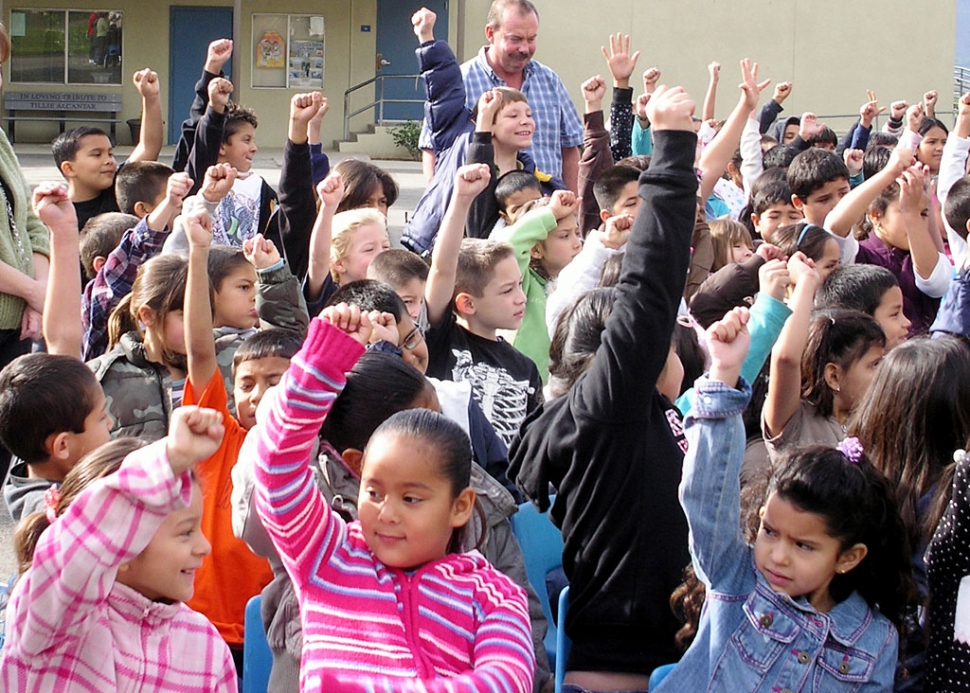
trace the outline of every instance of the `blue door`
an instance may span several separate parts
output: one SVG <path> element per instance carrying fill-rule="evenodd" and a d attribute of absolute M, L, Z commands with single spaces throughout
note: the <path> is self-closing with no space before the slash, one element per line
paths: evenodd
<path fill-rule="evenodd" d="M 168 126 L 168 142 L 175 145 L 179 140 L 181 124 L 188 116 L 194 96 L 194 89 L 205 62 L 208 44 L 217 38 L 232 38 L 232 28 L 233 12 L 231 7 L 209 7 L 171 6 L 170 11 L 170 72 Z M 226 75 L 231 75 L 232 66 L 231 59 L 223 68 Z"/>
<path fill-rule="evenodd" d="M 375 68 L 380 68 L 377 75 L 412 75 L 412 78 L 384 79 L 384 99 L 416 100 L 416 103 L 385 103 L 383 114 L 384 119 L 401 121 L 409 119 L 420 121 L 423 117 L 423 105 L 425 94 L 423 83 L 413 77 L 418 71 L 414 50 L 418 45 L 412 29 L 411 16 L 422 7 L 427 7 L 436 13 L 435 37 L 448 40 L 448 0 L 377 0 L 377 38 L 376 43 L 378 55 L 375 59 Z M 375 98 L 380 98 L 380 82 L 375 86 Z M 375 110 L 375 119 L 379 116 Z"/>

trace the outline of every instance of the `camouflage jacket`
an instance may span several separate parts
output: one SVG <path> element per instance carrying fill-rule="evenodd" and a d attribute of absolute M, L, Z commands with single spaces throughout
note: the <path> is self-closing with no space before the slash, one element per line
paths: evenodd
<path fill-rule="evenodd" d="M 120 342 L 109 352 L 88 362 L 102 386 L 114 424 L 112 438 L 136 436 L 152 441 L 165 437 L 172 407 L 171 402 L 172 381 L 168 369 L 147 359 L 144 345 L 138 332 L 131 332 L 122 336 Z M 299 283 L 285 265 L 278 269 L 259 273 L 257 304 L 262 326 L 288 329 L 304 337 L 308 324 L 308 318 Z M 241 343 L 252 331 L 226 333 L 223 328 L 215 331 L 217 360 L 229 394 L 230 411 L 234 411 L 232 373 L 233 356 Z"/>

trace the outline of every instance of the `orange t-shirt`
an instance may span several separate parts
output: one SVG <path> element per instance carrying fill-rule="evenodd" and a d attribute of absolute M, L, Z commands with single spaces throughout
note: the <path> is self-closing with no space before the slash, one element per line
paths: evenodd
<path fill-rule="evenodd" d="M 274 578 L 267 559 L 255 555 L 248 546 L 233 534 L 231 518 L 232 469 L 236 462 L 247 433 L 228 411 L 228 396 L 218 367 L 201 395 L 195 392 L 190 381 L 186 380 L 183 403 L 215 409 L 224 413 L 225 435 L 218 451 L 208 459 L 196 465 L 195 472 L 201 483 L 203 502 L 202 529 L 213 549 L 196 574 L 194 595 L 187 606 L 207 616 L 229 645 L 243 644 L 245 607 L 249 599 L 258 594 Z"/>

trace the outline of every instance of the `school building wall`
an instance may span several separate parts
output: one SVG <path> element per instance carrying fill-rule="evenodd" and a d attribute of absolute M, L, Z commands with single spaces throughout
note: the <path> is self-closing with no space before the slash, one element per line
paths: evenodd
<path fill-rule="evenodd" d="M 662 83 L 684 85 L 701 105 L 708 80 L 706 65 L 714 59 L 723 65 L 716 116 L 724 118 L 737 101 L 738 61 L 746 56 L 760 62 L 762 78 L 794 82 L 793 94 L 785 104 L 786 114 L 798 114 L 810 108 L 823 117 L 845 113 L 846 119 L 825 118 L 835 129 L 843 131 L 871 88 L 884 104 L 901 97 L 915 102 L 927 88 L 940 90 L 939 112 L 950 111 L 955 40 L 956 0 L 914 3 L 902 0 L 614 0 L 599 0 L 592 6 L 584 0 L 535 0 L 541 14 L 538 59 L 557 70 L 581 110 L 580 83 L 595 73 L 610 79 L 599 48 L 617 31 L 633 34 L 633 47 L 642 51 L 637 74 L 654 64 L 663 70 Z M 9 65 L 3 65 L 4 91 L 65 91 L 85 93 L 122 93 L 124 101 L 123 119 L 139 117 L 140 99 L 130 81 L 131 72 L 147 65 L 158 72 L 162 86 L 162 112 L 168 122 L 169 52 L 180 48 L 168 25 L 172 5 L 237 8 L 236 99 L 255 109 L 260 119 L 258 143 L 264 147 L 282 146 L 286 136 L 289 98 L 300 89 L 252 88 L 253 13 L 286 13 L 324 16 L 326 25 L 326 64 L 323 90 L 332 107 L 323 125 L 322 139 L 326 146 L 342 138 L 344 90 L 375 75 L 378 3 L 402 0 L 191 0 L 117 0 L 98 8 L 124 11 L 124 76 L 123 86 L 11 84 Z M 461 60 L 471 57 L 485 41 L 484 26 L 490 0 L 450 0 L 447 37 Z M 76 0 L 0 0 L 0 17 L 8 25 L 12 9 L 81 9 Z M 53 124 L 18 123 L 17 141 L 48 142 L 57 132 Z M 351 100 L 351 110 L 374 98 L 366 88 Z M 416 45 L 410 25 L 399 27 L 401 42 Z M 362 115 L 352 122 L 352 131 L 363 130 L 368 118 Z M 127 127 L 120 124 L 118 142 L 128 143 Z M 204 49 L 197 57 L 197 73 L 204 62 Z"/>

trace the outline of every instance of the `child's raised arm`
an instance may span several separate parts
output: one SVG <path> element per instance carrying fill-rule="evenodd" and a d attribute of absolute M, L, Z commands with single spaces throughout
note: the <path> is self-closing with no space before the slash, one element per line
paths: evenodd
<path fill-rule="evenodd" d="M 307 123 L 307 139 L 310 150 L 312 183 L 315 188 L 330 172 L 330 164 L 328 156 L 323 152 L 320 134 L 322 122 L 329 109 L 329 103 L 326 96 L 322 96 L 319 109 Z"/>
<path fill-rule="evenodd" d="M 210 283 L 208 273 L 208 258 L 212 237 L 212 220 L 205 209 L 195 209 L 183 218 L 183 225 L 189 245 L 188 266 L 184 307 L 184 325 L 189 384 L 195 392 L 203 392 L 217 369 L 215 344 L 212 328 L 212 311 L 210 299 Z"/>
<path fill-rule="evenodd" d="M 80 626 L 107 597 L 117 579 L 119 567 L 135 558 L 148 544 L 169 513 L 189 505 L 194 481 L 185 473 L 194 464 L 208 457 L 217 450 L 223 434 L 222 417 L 218 411 L 183 406 L 172 413 L 168 437 L 131 453 L 116 473 L 94 482 L 80 493 L 40 536 L 34 554 L 32 566 L 23 577 L 8 607 L 8 636 L 6 644 L 16 658 L 37 657 L 62 643 L 65 638 L 77 637 Z"/>
<path fill-rule="evenodd" d="M 788 269 L 795 287 L 788 305 L 792 312 L 787 321 L 771 354 L 771 375 L 768 392 L 763 411 L 766 437 L 777 437 L 794 415 L 801 403 L 801 364 L 808 340 L 809 327 L 816 291 L 821 281 L 812 261 L 801 252 L 797 252 L 788 260 Z"/>
<path fill-rule="evenodd" d="M 475 197 L 486 188 L 491 177 L 491 173 L 488 167 L 482 163 L 460 167 L 455 176 L 455 187 L 448 208 L 437 236 L 432 254 L 432 260 L 425 291 L 425 297 L 429 322 L 432 327 L 440 325 L 452 303 L 457 273 L 458 255 L 460 250 L 467 213 Z"/>
<path fill-rule="evenodd" d="M 293 276 L 273 242 L 257 233 L 253 238 L 246 240 L 243 245 L 244 256 L 256 270 L 257 280 L 256 310 L 262 326 L 287 330 L 299 336 L 301 340 L 305 337 L 309 320 L 307 308 L 298 280 Z"/>
<path fill-rule="evenodd" d="M 741 95 L 738 103 L 716 137 L 705 149 L 700 158 L 699 167 L 703 173 L 699 193 L 702 203 L 710 196 L 717 181 L 723 174 L 731 157 L 737 149 L 745 122 L 757 106 L 761 91 L 770 84 L 770 80 L 758 81 L 758 64 L 744 58 L 741 62 L 742 78 Z"/>
<path fill-rule="evenodd" d="M 32 204 L 35 214 L 50 229 L 50 271 L 43 311 L 43 333 L 48 353 L 79 358 L 82 340 L 80 275 L 75 270 L 80 260 L 77 218 L 73 204 L 67 196 L 67 190 L 60 184 L 49 183 L 40 185 L 34 190 Z"/>
<path fill-rule="evenodd" d="M 937 194 L 941 208 L 945 209 L 946 200 L 953 185 L 965 175 L 968 152 L 970 148 L 970 91 L 960 98 L 957 117 L 953 130 L 948 136 L 943 152 L 937 184 Z M 955 266 L 960 269 L 964 264 L 967 256 L 967 243 L 951 228 L 944 215 L 944 223 Z"/>
<path fill-rule="evenodd" d="M 615 140 L 616 133 L 612 131 L 608 133 L 605 127 L 602 101 L 606 91 L 605 82 L 601 76 L 597 75 L 583 82 L 581 92 L 585 105 L 583 118 L 584 122 L 584 146 L 579 165 L 579 190 L 582 196 L 582 203 L 580 217 L 581 230 L 584 236 L 600 224 L 600 210 L 593 193 L 594 184 L 600 174 L 614 165 L 615 149 L 620 146 Z M 629 156 L 631 131 L 627 131 L 627 136 L 624 148 Z"/>
<path fill-rule="evenodd" d="M 687 419 L 686 434 L 689 442 L 679 494 L 688 521 L 691 556 L 696 574 L 710 589 L 714 589 L 739 571 L 751 571 L 751 564 L 745 554 L 749 551 L 740 530 L 740 489 L 739 474 L 744 455 L 745 435 L 740 416 L 750 397 L 750 388 L 738 378 L 749 346 L 747 308 L 734 308 L 720 321 L 713 324 L 707 331 L 707 342 L 711 351 L 712 363 L 709 375 L 698 380 L 694 404 Z"/>
<path fill-rule="evenodd" d="M 862 218 L 878 195 L 911 165 L 915 158 L 914 151 L 900 145 L 894 149 L 889 161 L 883 169 L 849 192 L 827 215 L 825 221 L 825 229 L 843 238 L 847 237 L 855 224 Z"/>
<path fill-rule="evenodd" d="M 630 156 L 634 114 L 632 106 L 633 91 L 629 83 L 641 52 L 637 51 L 630 56 L 630 36 L 618 32 L 615 36 L 610 34 L 610 49 L 608 53 L 605 47 L 601 48 L 613 81 L 613 96 L 610 113 L 610 148 L 613 160 L 619 160 Z M 580 186 L 578 192 L 586 198 L 587 194 L 582 183 L 582 169 L 580 169 Z"/>
<path fill-rule="evenodd" d="M 317 300 L 327 279 L 330 275 L 330 261 L 332 238 L 332 221 L 344 191 L 342 179 L 338 171 L 334 171 L 316 187 L 321 203 L 311 232 L 310 245 L 310 256 L 305 294 L 310 303 Z"/>
<path fill-rule="evenodd" d="M 925 194 L 925 186 L 930 176 L 928 167 L 916 165 L 901 173 L 897 181 L 900 187 L 899 200 L 899 210 L 904 222 L 917 286 L 924 294 L 936 298 L 942 297 L 948 291 L 953 275 L 952 268 L 946 256 L 938 250 L 934 241 L 931 221 L 932 217 L 923 218 L 923 209 L 920 204 Z"/>
<path fill-rule="evenodd" d="M 232 82 L 224 78 L 217 78 L 208 83 L 208 106 L 205 113 L 196 126 L 193 143 L 189 152 L 185 170 L 195 183 L 191 193 L 197 192 L 204 180 L 206 170 L 217 163 L 222 141 L 228 103 L 234 88 Z"/>
<path fill-rule="evenodd" d="M 154 71 L 146 68 L 135 73 L 132 79 L 142 99 L 141 123 L 139 141 L 127 161 L 156 161 L 164 142 L 163 123 L 160 98 L 160 86 L 158 76 Z"/>
<path fill-rule="evenodd" d="M 257 440 L 255 500 L 257 512 L 299 590 L 301 581 L 306 580 L 314 569 L 327 560 L 345 535 L 345 524 L 330 509 L 317 487 L 309 462 L 321 426 L 346 382 L 345 373 L 350 370 L 363 353 L 371 332 L 370 320 L 357 307 L 341 304 L 324 309 L 323 317 L 312 321 L 307 339 L 282 379 L 266 421 L 258 427 Z"/>
<path fill-rule="evenodd" d="M 721 67 L 720 63 L 715 61 L 708 64 L 709 77 L 709 83 L 703 104 L 702 115 L 701 117 L 704 122 L 715 119 L 715 109 L 717 88 L 719 81 L 719 75 Z"/>

